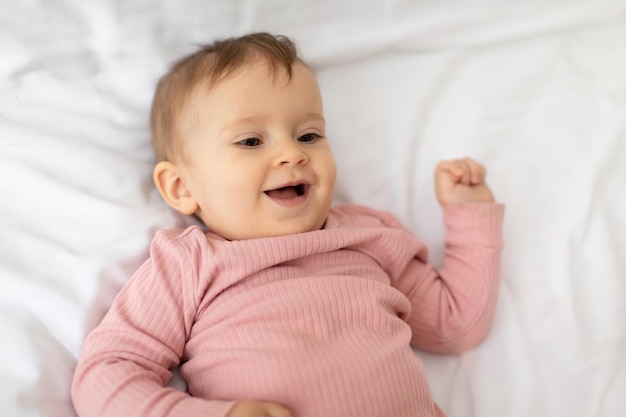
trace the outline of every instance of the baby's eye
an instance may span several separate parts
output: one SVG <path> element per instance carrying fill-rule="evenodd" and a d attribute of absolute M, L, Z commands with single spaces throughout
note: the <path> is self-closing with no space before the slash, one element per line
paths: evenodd
<path fill-rule="evenodd" d="M 322 137 L 318 134 L 314 133 L 308 133 L 299 137 L 298 140 L 300 142 L 309 143 L 314 142 L 321 138 Z"/>
<path fill-rule="evenodd" d="M 252 138 L 247 138 L 237 142 L 237 145 L 239 145 L 243 147 L 256 147 L 262 144 L 261 140 L 257 138 L 251 137 Z"/>

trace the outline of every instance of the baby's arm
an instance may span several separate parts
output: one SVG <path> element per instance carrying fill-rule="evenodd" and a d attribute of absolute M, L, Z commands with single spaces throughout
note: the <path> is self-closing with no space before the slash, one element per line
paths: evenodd
<path fill-rule="evenodd" d="M 497 300 L 500 276 L 500 253 L 503 245 L 501 236 L 504 206 L 493 203 L 493 196 L 485 181 L 485 169 L 473 160 L 466 159 L 439 163 L 435 172 L 435 188 L 437 197 L 444 210 L 444 220 L 447 230 L 445 241 L 445 254 L 442 266 L 438 271 L 425 263 L 426 259 L 415 258 L 408 266 L 398 281 L 400 288 L 410 298 L 413 308 L 408 321 L 413 331 L 412 345 L 420 348 L 441 353 L 461 353 L 478 345 L 489 332 Z"/>
<path fill-rule="evenodd" d="M 84 344 L 72 385 L 72 398 L 79 417 L 144 417 L 170 416 L 193 417 L 226 416 L 235 403 L 230 401 L 210 401 L 194 397 L 164 386 L 172 375 L 168 369 L 178 365 L 194 318 L 196 299 L 192 264 L 187 254 L 179 249 L 173 239 L 155 239 L 151 247 L 151 255 L 120 293 L 102 323 L 89 335 Z"/>

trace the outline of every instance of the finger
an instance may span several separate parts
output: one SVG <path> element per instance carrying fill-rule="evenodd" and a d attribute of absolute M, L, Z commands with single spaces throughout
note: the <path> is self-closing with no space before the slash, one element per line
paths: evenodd
<path fill-rule="evenodd" d="M 486 172 L 485 168 L 481 164 L 470 158 L 464 158 L 464 162 L 468 167 L 470 173 L 470 177 L 471 183 L 475 185 L 483 183 L 485 178 Z"/>
<path fill-rule="evenodd" d="M 437 166 L 435 173 L 437 176 L 446 175 L 450 177 L 453 182 L 459 182 L 463 175 L 463 171 L 455 161 L 441 161 Z"/>
<path fill-rule="evenodd" d="M 472 176 L 471 170 L 469 165 L 465 159 L 458 159 L 454 161 L 455 164 L 462 173 L 460 177 L 458 178 L 458 182 L 459 182 L 464 185 L 469 185 L 471 184 Z"/>
<path fill-rule="evenodd" d="M 281 405 L 274 403 L 265 403 L 265 405 L 266 411 L 269 417 L 291 417 L 291 413 L 288 409 Z"/>

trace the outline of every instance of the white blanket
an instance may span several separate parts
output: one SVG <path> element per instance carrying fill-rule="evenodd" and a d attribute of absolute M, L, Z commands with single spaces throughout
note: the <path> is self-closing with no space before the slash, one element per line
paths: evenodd
<path fill-rule="evenodd" d="M 626 405 L 626 2 L 617 0 L 360 0 L 160 0 L 1 0 L 0 9 L 0 414 L 5 417 L 75 417 L 68 394 L 72 374 L 84 335 L 100 320 L 115 294 L 144 258 L 153 231 L 185 223 L 161 202 L 151 184 L 152 155 L 146 118 L 155 82 L 171 61 L 216 38 L 262 30 L 285 34 L 296 40 L 303 56 L 315 70 L 321 84 L 330 139 L 339 167 L 337 201 L 365 204 L 393 212 L 431 248 L 431 262 L 441 261 L 443 227 L 432 189 L 432 171 L 438 160 L 470 155 L 484 163 L 496 198 L 507 206 L 501 292 L 492 333 L 480 348 L 458 357 L 417 353 L 423 357 L 436 401 L 449 417 L 624 417 Z"/>

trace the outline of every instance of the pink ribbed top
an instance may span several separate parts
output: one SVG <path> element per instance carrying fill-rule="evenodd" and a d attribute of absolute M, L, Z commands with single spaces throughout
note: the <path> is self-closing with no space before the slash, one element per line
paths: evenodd
<path fill-rule="evenodd" d="M 123 288 L 102 323 L 87 337 L 74 378 L 71 395 L 80 417 L 201 417 L 224 417 L 239 398 L 277 402 L 289 408 L 295 417 L 414 417 L 443 415 L 432 399 L 421 363 L 409 345 L 436 352 L 458 353 L 474 347 L 483 340 L 490 328 L 498 291 L 503 206 L 496 204 L 469 204 L 443 207 L 447 229 L 445 259 L 439 272 L 427 264 L 427 248 L 407 232 L 391 215 L 358 206 L 340 206 L 332 209 L 324 229 L 303 234 L 230 242 L 197 227 L 157 233 L 151 245 L 150 257 Z M 171 377 L 170 369 L 180 364 L 190 395 L 164 386 Z"/>

